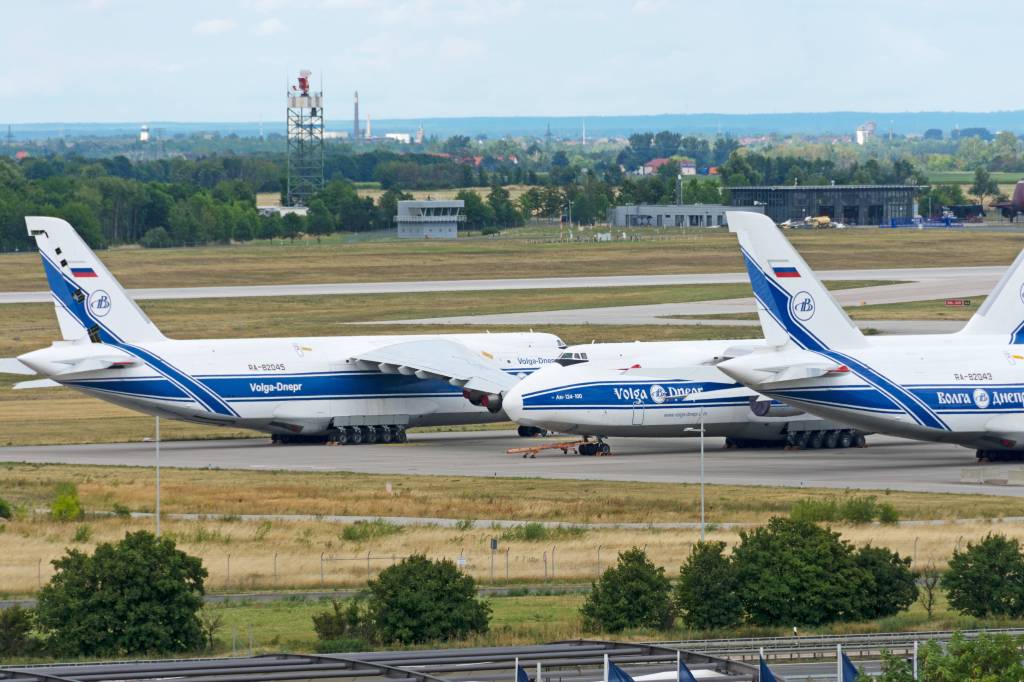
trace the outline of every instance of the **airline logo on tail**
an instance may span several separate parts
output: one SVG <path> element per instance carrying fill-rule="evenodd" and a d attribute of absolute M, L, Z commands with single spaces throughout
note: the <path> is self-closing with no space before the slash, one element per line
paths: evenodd
<path fill-rule="evenodd" d="M 802 321 L 807 321 L 813 318 L 816 308 L 814 299 L 807 291 L 799 291 L 791 300 L 790 306 L 792 315 L 796 318 Z"/>
<path fill-rule="evenodd" d="M 88 307 L 93 314 L 98 317 L 104 317 L 111 311 L 111 300 L 109 294 L 103 290 L 95 290 L 88 295 Z"/>

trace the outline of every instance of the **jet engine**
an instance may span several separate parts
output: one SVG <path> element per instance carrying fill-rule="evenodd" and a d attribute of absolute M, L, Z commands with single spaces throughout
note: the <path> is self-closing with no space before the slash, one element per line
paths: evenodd
<path fill-rule="evenodd" d="M 805 414 L 803 411 L 780 402 L 754 396 L 750 398 L 750 408 L 752 413 L 758 417 L 793 417 Z"/>

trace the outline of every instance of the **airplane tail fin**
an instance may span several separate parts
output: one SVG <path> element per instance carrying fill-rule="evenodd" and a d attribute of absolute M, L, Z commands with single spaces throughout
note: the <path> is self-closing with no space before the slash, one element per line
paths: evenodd
<path fill-rule="evenodd" d="M 26 216 L 27 233 L 35 238 L 54 302 L 62 337 L 66 340 L 77 340 L 87 336 L 93 342 L 133 342 L 161 340 L 165 338 L 152 322 L 127 294 L 121 286 L 69 223 L 59 218 Z"/>
<path fill-rule="evenodd" d="M 758 303 L 758 312 L 766 338 L 771 345 L 783 345 L 790 342 L 808 350 L 824 350 L 835 347 L 853 348 L 867 345 L 863 335 L 770 218 L 762 214 L 742 211 L 729 211 L 726 216 L 730 231 L 737 234 L 755 297 Z"/>
<path fill-rule="evenodd" d="M 1022 251 L 1004 274 L 979 310 L 968 322 L 960 333 L 967 335 L 1006 335 L 1010 344 L 1024 344 L 1024 251 Z"/>

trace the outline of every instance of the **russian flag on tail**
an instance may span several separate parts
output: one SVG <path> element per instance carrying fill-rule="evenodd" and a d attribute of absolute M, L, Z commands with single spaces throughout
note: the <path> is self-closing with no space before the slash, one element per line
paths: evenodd
<path fill-rule="evenodd" d="M 99 277 L 92 267 L 72 267 L 70 268 L 72 275 L 76 278 L 94 278 Z"/>
<path fill-rule="evenodd" d="M 773 272 L 776 278 L 800 278 L 801 276 L 796 267 L 785 265 L 781 266 L 773 266 Z"/>

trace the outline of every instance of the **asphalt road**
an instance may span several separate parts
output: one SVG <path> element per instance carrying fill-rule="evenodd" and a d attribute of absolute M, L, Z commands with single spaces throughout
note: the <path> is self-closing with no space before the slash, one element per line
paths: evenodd
<path fill-rule="evenodd" d="M 413 434 L 407 444 L 344 446 L 274 446 L 265 439 L 165 442 L 160 451 L 163 466 L 257 470 L 334 471 L 338 470 L 372 473 L 453 475 L 698 483 L 699 479 L 699 442 L 697 438 L 659 439 L 617 438 L 610 440 L 615 457 L 581 457 L 553 451 L 528 459 L 506 454 L 506 448 L 541 443 L 544 439 L 525 440 L 505 431 Z M 790 451 L 779 449 L 725 451 L 721 439 L 708 439 L 705 463 L 706 483 L 872 489 L 1024 496 L 1024 486 L 960 482 L 963 468 L 986 479 L 1005 479 L 1006 471 L 1023 465 L 976 465 L 973 452 L 956 446 L 924 443 L 882 436 L 870 436 L 867 449 Z M 152 443 L 15 447 L 0 448 L 0 461 L 150 466 L 154 460 Z"/>
<path fill-rule="evenodd" d="M 390 282 L 260 285 L 171 288 L 145 288 L 128 290 L 129 295 L 138 300 L 259 297 L 309 295 L 436 292 L 441 291 L 492 291 L 507 290 L 645 286 L 732 283 L 747 283 L 746 272 L 704 274 L 526 278 L 430 281 L 402 281 Z M 895 280 L 933 283 L 953 295 L 969 295 L 962 289 L 980 285 L 986 293 L 1006 270 L 1005 266 L 981 266 L 952 268 L 910 268 L 831 270 L 816 273 L 824 280 Z M 0 303 L 19 303 L 46 302 L 51 301 L 49 291 L 0 292 Z M 40 271 L 40 285 L 44 281 Z"/>

